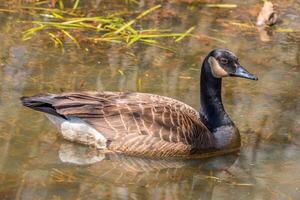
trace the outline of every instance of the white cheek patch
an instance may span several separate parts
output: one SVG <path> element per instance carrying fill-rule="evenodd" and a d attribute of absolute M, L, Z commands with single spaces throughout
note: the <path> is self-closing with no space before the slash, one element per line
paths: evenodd
<path fill-rule="evenodd" d="M 210 56 L 208 59 L 208 61 L 210 65 L 212 73 L 212 75 L 216 78 L 220 78 L 229 76 L 229 74 L 220 66 L 218 62 L 214 57 Z"/>

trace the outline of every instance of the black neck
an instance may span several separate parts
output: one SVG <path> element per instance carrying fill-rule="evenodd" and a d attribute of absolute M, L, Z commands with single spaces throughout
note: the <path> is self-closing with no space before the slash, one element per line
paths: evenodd
<path fill-rule="evenodd" d="M 201 106 L 200 115 L 203 121 L 209 130 L 213 132 L 213 130 L 221 126 L 228 125 L 232 125 L 233 123 L 225 111 L 222 103 L 221 90 L 222 79 L 220 78 L 215 78 L 212 74 L 210 65 L 208 61 L 208 60 L 209 55 L 204 61 L 202 66 L 201 75 L 201 97 L 200 95 L 201 101 Z"/>

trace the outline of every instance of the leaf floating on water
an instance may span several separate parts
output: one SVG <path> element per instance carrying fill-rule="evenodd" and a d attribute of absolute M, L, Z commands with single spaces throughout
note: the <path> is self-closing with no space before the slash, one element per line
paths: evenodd
<path fill-rule="evenodd" d="M 232 183 L 229 185 L 240 186 L 244 186 L 249 187 L 254 186 L 254 184 L 246 183 Z"/>
<path fill-rule="evenodd" d="M 0 12 L 6 12 L 13 13 L 17 13 L 19 11 L 8 9 L 6 9 L 0 8 Z"/>
<path fill-rule="evenodd" d="M 218 180 L 221 180 L 221 178 L 214 176 L 206 176 L 203 178 L 209 179 L 216 180 L 220 181 Z"/>
<path fill-rule="evenodd" d="M 259 14 L 257 18 L 257 22 L 256 23 L 257 26 L 262 26 L 266 25 L 270 26 L 275 24 L 277 20 L 277 14 L 274 9 L 272 2 L 268 1 L 266 1 L 265 0 L 264 5 Z"/>
<path fill-rule="evenodd" d="M 122 75 L 124 75 L 124 72 L 120 69 L 118 69 L 118 72 Z"/>
<path fill-rule="evenodd" d="M 188 76 L 179 76 L 180 79 L 185 79 L 189 80 L 190 79 L 194 79 L 192 77 Z"/>
<path fill-rule="evenodd" d="M 276 27 L 275 32 L 287 33 L 298 32 L 300 31 L 293 30 L 295 29 L 287 28 L 277 28 Z"/>
<path fill-rule="evenodd" d="M 236 8 L 237 6 L 237 4 L 205 4 L 205 7 L 214 8 Z"/>
<path fill-rule="evenodd" d="M 127 4 L 132 3 L 137 4 L 135 5 L 139 5 L 139 1 L 135 0 L 125 0 L 125 1 Z"/>

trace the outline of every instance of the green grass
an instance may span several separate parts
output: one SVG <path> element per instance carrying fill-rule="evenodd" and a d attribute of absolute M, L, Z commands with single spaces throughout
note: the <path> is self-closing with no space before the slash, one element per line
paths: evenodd
<path fill-rule="evenodd" d="M 169 38 L 175 42 L 179 42 L 188 37 L 192 37 L 199 38 L 203 37 L 223 43 L 226 42 L 220 39 L 204 35 L 193 35 L 192 33 L 195 27 L 191 27 L 187 30 L 181 33 L 175 32 L 169 29 L 149 28 L 141 27 L 143 18 L 161 8 L 161 5 L 157 5 L 142 12 L 137 14 L 133 12 L 116 12 L 110 15 L 96 16 L 91 16 L 87 17 L 84 10 L 80 8 L 80 0 L 69 0 L 69 2 L 65 0 L 43 0 L 28 4 L 20 4 L 13 9 L 0 8 L 0 12 L 9 12 L 16 13 L 20 12 L 31 17 L 36 20 L 18 21 L 25 24 L 26 24 L 27 29 L 22 32 L 22 39 L 25 41 L 35 40 L 39 35 L 42 40 L 47 40 L 52 43 L 57 47 L 64 47 L 65 44 L 71 42 L 80 48 L 84 42 L 103 43 L 117 43 L 128 46 L 138 43 L 142 43 L 170 50 L 170 48 L 166 47 L 162 44 L 162 38 Z M 123 0 L 127 3 L 137 4 L 138 0 Z M 220 6 L 219 4 L 215 5 L 209 3 L 208 7 Z M 137 23 L 140 27 L 137 29 Z M 137 17 L 132 17 L 134 15 Z"/>
<path fill-rule="evenodd" d="M 194 38 L 204 37 L 221 42 L 225 42 L 223 40 L 216 38 L 203 35 L 193 35 L 194 26 L 185 31 L 180 33 L 176 33 L 169 29 L 149 28 L 140 27 L 143 23 L 140 22 L 144 17 L 156 11 L 161 8 L 161 5 L 157 5 L 142 12 L 133 18 L 127 17 L 133 15 L 133 13 L 125 12 L 119 12 L 104 16 L 90 16 L 88 18 L 80 8 L 80 0 L 71 0 L 71 4 L 64 4 L 65 0 L 44 0 L 29 4 L 25 6 L 19 6 L 14 9 L 9 9 L 1 8 L 0 12 L 23 12 L 24 14 L 32 16 L 35 20 L 19 21 L 27 25 L 25 27 L 32 26 L 22 32 L 22 39 L 25 41 L 35 39 L 36 36 L 44 36 L 40 38 L 51 41 L 57 47 L 63 47 L 68 42 L 72 42 L 79 48 L 84 42 L 105 43 L 117 43 L 128 46 L 138 43 L 143 43 L 149 45 L 156 46 L 160 48 L 170 49 L 162 45 L 160 38 L 169 38 L 178 43 L 187 37 L 196 37 Z M 139 3 L 135 0 L 126 0 L 127 3 Z M 139 28 L 136 28 L 137 23 L 139 23 Z"/>
<path fill-rule="evenodd" d="M 124 44 L 128 46 L 138 42 L 156 46 L 164 48 L 159 43 L 157 39 L 162 38 L 171 38 L 178 42 L 188 36 L 191 36 L 191 33 L 194 29 L 194 27 L 189 28 L 186 32 L 180 33 L 175 33 L 170 30 L 162 30 L 154 28 L 152 29 L 140 29 L 138 30 L 134 28 L 134 24 L 147 15 L 162 7 L 161 5 L 157 5 L 141 13 L 136 17 L 128 21 L 127 21 L 121 16 L 116 15 L 88 17 L 80 17 L 75 15 L 74 8 L 76 9 L 79 1 L 74 2 L 73 9 L 69 11 L 64 9 L 32 7 L 23 7 L 26 9 L 31 9 L 39 11 L 42 11 L 41 16 L 47 20 L 36 21 L 38 20 L 30 21 L 23 21 L 23 23 L 28 23 L 34 26 L 23 32 L 23 39 L 24 41 L 33 39 L 36 34 L 44 34 L 57 46 L 63 46 L 67 38 L 79 47 L 82 41 L 105 42 L 110 42 Z"/>

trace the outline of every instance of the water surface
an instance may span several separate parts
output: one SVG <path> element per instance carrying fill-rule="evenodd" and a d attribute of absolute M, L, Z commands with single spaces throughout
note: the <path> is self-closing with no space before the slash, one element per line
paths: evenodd
<path fill-rule="evenodd" d="M 0 199 L 7 199 L 211 199 L 298 199 L 300 191 L 300 33 L 274 32 L 267 43 L 256 30 L 233 26 L 230 22 L 250 23 L 254 21 L 261 1 L 233 1 L 228 2 L 238 4 L 238 8 L 232 9 L 205 8 L 199 4 L 180 3 L 173 1 L 163 3 L 161 10 L 153 13 L 143 24 L 149 27 L 169 28 L 178 32 L 183 32 L 192 26 L 196 26 L 195 33 L 199 38 L 186 38 L 180 43 L 164 40 L 164 44 L 173 48 L 175 53 L 155 47 L 138 44 L 128 47 L 117 44 L 94 45 L 90 44 L 82 44 L 81 50 L 70 44 L 66 44 L 64 52 L 49 45 L 42 36 L 37 35 L 33 40 L 25 42 L 21 40 L 21 33 L 28 26 L 18 22 L 30 18 L 24 14 L 0 12 L 0 172 Z M 258 82 L 233 78 L 223 80 L 223 98 L 225 107 L 242 134 L 243 145 L 239 154 L 194 161 L 168 160 L 153 160 L 115 155 L 104 155 L 92 149 L 68 143 L 59 136 L 56 130 L 43 115 L 21 106 L 19 100 L 20 96 L 49 92 L 96 90 L 146 92 L 169 96 L 185 102 L 195 108 L 199 108 L 199 66 L 204 57 L 212 48 L 228 48 L 237 54 L 242 65 L 260 78 Z M 122 1 L 90 1 L 82 7 L 96 13 L 129 10 L 144 10 L 154 5 L 152 1 L 141 1 L 140 5 L 129 5 Z M 276 1 L 282 22 L 277 26 L 284 29 L 300 30 L 299 2 L 290 0 Z M 0 5 L 13 7 L 19 4 L 2 1 Z M 214 37 L 226 41 L 226 44 L 203 36 Z"/>

